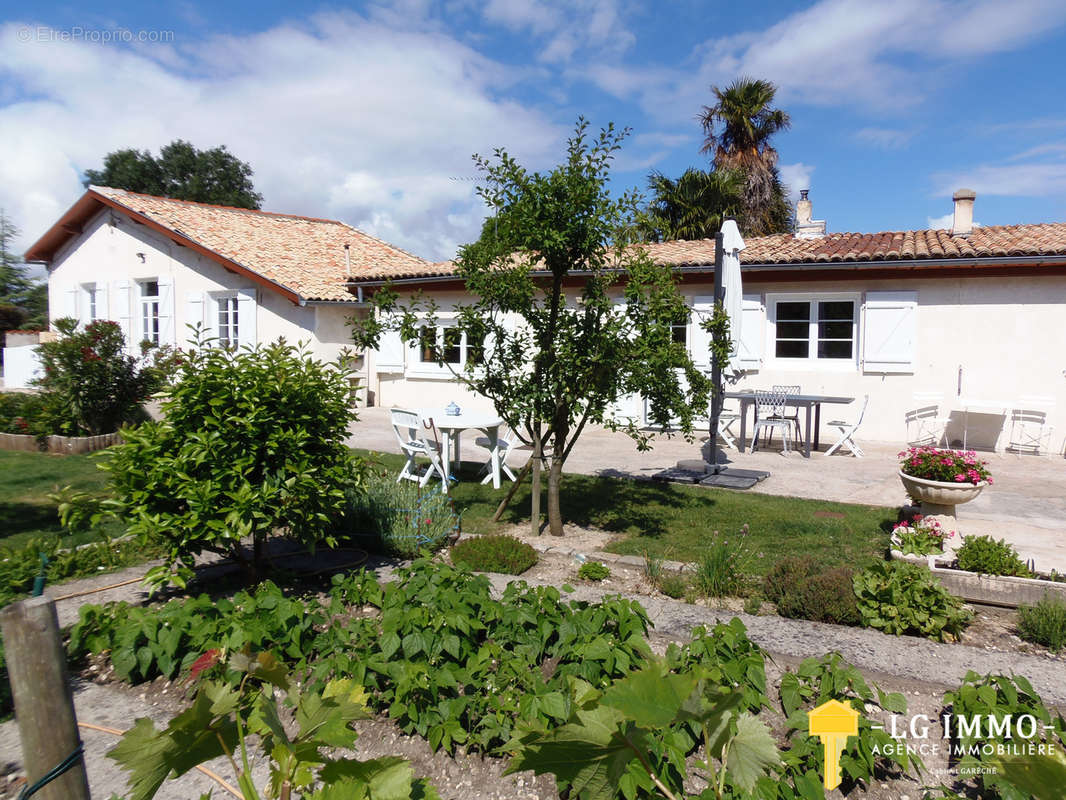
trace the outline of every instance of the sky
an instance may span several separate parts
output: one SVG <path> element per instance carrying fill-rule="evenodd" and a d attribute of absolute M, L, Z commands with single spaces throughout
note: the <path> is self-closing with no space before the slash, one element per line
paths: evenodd
<path fill-rule="evenodd" d="M 478 234 L 485 209 L 475 193 L 477 173 L 472 157 L 502 147 L 530 169 L 547 169 L 562 159 L 577 117 L 632 130 L 612 169 L 612 189 L 645 188 L 651 169 L 675 178 L 690 166 L 707 167 L 698 115 L 713 91 L 744 75 L 776 83 L 777 105 L 791 116 L 792 128 L 776 137 L 782 174 L 793 193 L 809 188 L 815 214 L 831 232 L 896 230 L 949 226 L 954 189 L 976 190 L 975 221 L 984 225 L 1066 221 L 1066 3 L 1061 0 L 839 0 L 733 3 L 691 0 L 401 0 L 391 3 L 198 2 L 39 3 L 0 3 L 0 207 L 23 232 L 16 245 L 25 250 L 81 195 L 84 169 L 100 168 L 105 153 L 127 147 L 153 151 L 179 137 L 203 149 L 222 144 L 251 165 L 266 210 L 339 219 L 431 260 L 447 259 Z"/>

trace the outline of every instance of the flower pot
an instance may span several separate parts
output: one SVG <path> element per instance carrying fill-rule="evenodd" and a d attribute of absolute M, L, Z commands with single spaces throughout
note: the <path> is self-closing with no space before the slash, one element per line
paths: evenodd
<path fill-rule="evenodd" d="M 909 475 L 900 470 L 898 474 L 908 495 L 920 503 L 923 515 L 940 515 L 955 517 L 955 506 L 968 502 L 977 497 L 988 484 L 986 480 L 977 484 L 936 481 L 924 479 Z"/>

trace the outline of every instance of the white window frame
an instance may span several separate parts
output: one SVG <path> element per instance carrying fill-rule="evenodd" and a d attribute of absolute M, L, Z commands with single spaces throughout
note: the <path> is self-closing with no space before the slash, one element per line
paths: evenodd
<path fill-rule="evenodd" d="M 429 326 L 422 325 L 418 327 L 419 335 L 407 345 L 411 354 L 407 360 L 408 366 L 406 374 L 415 377 L 442 379 L 449 380 L 454 378 L 452 370 L 459 374 L 465 370 L 470 356 L 470 349 L 466 330 L 462 331 L 459 346 L 459 362 L 447 362 L 444 366 L 440 365 L 434 360 L 423 360 L 421 331 Z M 435 328 L 435 347 L 444 348 L 445 329 L 457 328 L 456 320 L 438 319 Z"/>
<path fill-rule="evenodd" d="M 804 293 L 775 293 L 766 295 L 766 308 L 767 328 L 765 346 L 765 361 L 768 367 L 785 370 L 824 371 L 858 371 L 861 345 L 859 334 L 859 322 L 863 296 L 858 292 L 808 292 Z M 848 301 L 852 303 L 852 355 L 850 359 L 819 358 L 817 354 L 818 336 L 817 302 Z M 777 305 L 783 302 L 805 302 L 812 305 L 808 332 L 809 354 L 807 358 L 778 357 L 776 353 L 777 335 Z"/>
<path fill-rule="evenodd" d="M 212 295 L 215 335 L 221 345 L 229 347 L 239 347 L 241 343 L 240 332 L 240 326 L 239 299 L 236 293 Z M 222 315 L 224 311 L 223 305 L 228 318 L 225 328 L 222 323 Z"/>
<path fill-rule="evenodd" d="M 137 280 L 139 300 L 140 336 L 139 341 L 148 341 L 156 345 L 164 344 L 162 330 L 163 322 L 162 295 L 158 278 L 149 278 Z M 156 287 L 155 295 L 146 294 L 149 285 L 154 283 Z M 150 320 L 154 320 L 154 330 L 148 330 Z"/>
<path fill-rule="evenodd" d="M 101 318 L 99 315 L 99 293 L 100 289 L 96 283 L 86 283 L 81 285 L 81 292 L 85 299 L 85 316 L 82 321 L 86 325 Z"/>

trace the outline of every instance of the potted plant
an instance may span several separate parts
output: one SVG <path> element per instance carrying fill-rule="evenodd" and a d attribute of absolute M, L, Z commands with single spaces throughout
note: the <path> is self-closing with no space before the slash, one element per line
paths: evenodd
<path fill-rule="evenodd" d="M 950 548 L 947 540 L 955 536 L 955 531 L 945 529 L 937 518 L 923 516 L 919 514 L 907 521 L 902 521 L 895 526 L 892 533 L 893 548 L 903 554 L 916 556 L 943 555 Z"/>
<path fill-rule="evenodd" d="M 980 461 L 974 451 L 962 451 L 944 450 L 929 446 L 907 448 L 899 454 L 901 460 L 899 476 L 909 497 L 920 503 L 922 515 L 943 515 L 955 517 L 955 506 L 975 499 L 992 480 L 985 461 Z"/>

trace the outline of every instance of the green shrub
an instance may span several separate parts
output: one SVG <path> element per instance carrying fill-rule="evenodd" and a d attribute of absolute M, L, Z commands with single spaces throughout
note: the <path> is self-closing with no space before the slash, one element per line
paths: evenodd
<path fill-rule="evenodd" d="M 139 421 L 144 417 L 140 405 L 164 385 L 174 364 L 170 363 L 172 351 L 145 346 L 141 360 L 125 352 L 125 340 L 118 323 L 103 320 L 93 321 L 79 331 L 77 320 L 64 318 L 54 322 L 60 336 L 56 340 L 38 345 L 43 376 L 35 382 L 42 392 L 41 427 L 47 433 L 70 435 L 95 435 L 116 431 L 124 423 Z"/>
<path fill-rule="evenodd" d="M 701 594 L 708 597 L 742 596 L 748 586 L 747 571 L 750 561 L 750 554 L 745 546 L 749 527 L 745 524 L 739 533 L 730 540 L 715 531 L 708 549 L 702 556 L 697 565 L 694 581 L 695 589 Z"/>
<path fill-rule="evenodd" d="M 947 592 L 927 568 L 901 561 L 888 561 L 877 563 L 855 575 L 853 584 L 862 625 L 896 635 L 911 634 L 925 636 L 941 641 L 958 636 L 973 615 L 964 608 L 961 600 Z"/>
<path fill-rule="evenodd" d="M 658 589 L 667 596 L 673 599 L 681 599 L 685 596 L 689 588 L 689 583 L 685 578 L 677 574 L 663 574 L 657 583 Z"/>
<path fill-rule="evenodd" d="M 412 481 L 396 482 L 395 478 L 388 475 L 376 475 L 369 478 L 364 486 L 351 488 L 346 491 L 346 508 L 337 529 L 337 537 L 351 540 L 370 550 L 406 558 L 412 557 L 424 550 L 434 551 L 440 548 L 448 538 L 458 533 L 460 520 L 450 496 L 443 493 L 438 486 L 422 488 Z"/>
<path fill-rule="evenodd" d="M 1023 639 L 1047 646 L 1054 653 L 1066 647 L 1066 604 L 1060 599 L 1046 594 L 1035 606 L 1023 605 L 1019 607 L 1019 633 Z"/>
<path fill-rule="evenodd" d="M 1032 573 L 1018 555 L 1014 547 L 1004 540 L 994 540 L 991 536 L 964 536 L 962 545 L 957 552 L 959 569 L 989 575 L 1030 577 Z"/>
<path fill-rule="evenodd" d="M 45 404 L 42 395 L 31 393 L 0 392 L 0 432 L 5 433 L 41 436 L 47 435 L 51 432 L 44 414 Z"/>
<path fill-rule="evenodd" d="M 578 577 L 582 579 L 599 582 L 609 577 L 611 573 L 609 567 L 600 562 L 594 561 L 589 561 L 582 564 L 578 571 Z"/>
<path fill-rule="evenodd" d="M 131 532 L 147 540 L 167 543 L 166 564 L 150 571 L 147 577 L 152 584 L 185 583 L 195 556 L 205 550 L 233 557 L 254 577 L 261 572 L 264 541 L 274 530 L 309 546 L 335 543 L 335 526 L 345 506 L 345 490 L 360 483 L 363 470 L 345 443 L 352 418 L 348 373 L 336 364 L 322 364 L 281 340 L 274 344 L 238 350 L 200 342 L 181 365 L 177 381 L 163 404 L 163 420 L 124 431 L 125 443 L 110 449 L 104 467 L 110 472 L 112 494 Z M 252 539 L 252 554 L 247 556 L 240 543 Z"/>
<path fill-rule="evenodd" d="M 537 553 L 529 544 L 522 542 L 514 537 L 505 535 L 493 535 L 472 537 L 458 542 L 451 550 L 452 561 L 457 565 L 475 571 L 492 572 L 519 575 L 537 563 L 538 559 Z"/>
<path fill-rule="evenodd" d="M 791 590 L 800 582 L 818 573 L 819 568 L 813 559 L 808 556 L 786 556 L 776 563 L 767 573 L 764 578 L 763 587 L 767 599 L 776 604 Z"/>
<path fill-rule="evenodd" d="M 853 583 L 854 573 L 850 567 L 837 567 L 805 577 L 788 590 L 777 602 L 777 610 L 781 616 L 842 625 L 858 625 L 860 620 Z"/>

